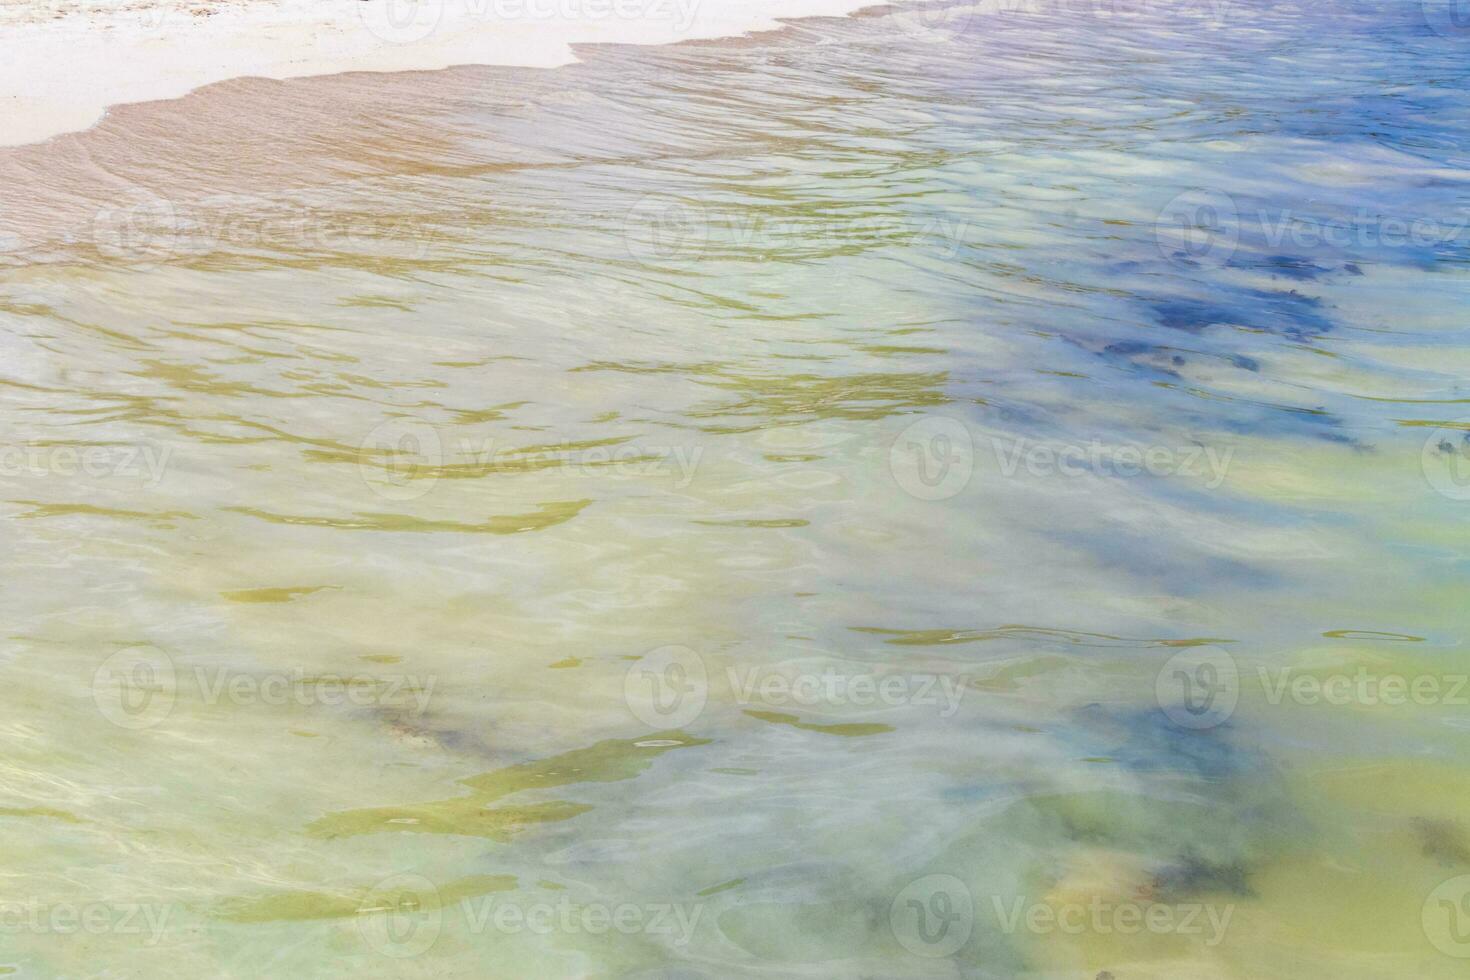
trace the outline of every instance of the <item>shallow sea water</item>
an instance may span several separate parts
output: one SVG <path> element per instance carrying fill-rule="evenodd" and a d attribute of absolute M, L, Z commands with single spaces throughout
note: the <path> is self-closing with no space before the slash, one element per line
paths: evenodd
<path fill-rule="evenodd" d="M 1408 3 L 1119 3 L 874 10 L 724 43 L 584 50 L 577 66 L 223 83 L 175 102 L 117 109 L 94 131 L 0 154 L 0 421 L 1 675 L 0 968 L 22 977 L 735 977 L 1380 978 L 1462 976 L 1470 946 L 1470 718 L 1463 596 L 1470 573 L 1469 343 L 1470 35 L 1450 11 Z"/>

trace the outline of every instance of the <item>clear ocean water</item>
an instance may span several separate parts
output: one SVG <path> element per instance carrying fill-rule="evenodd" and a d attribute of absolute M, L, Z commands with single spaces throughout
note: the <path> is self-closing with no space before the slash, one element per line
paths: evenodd
<path fill-rule="evenodd" d="M 1 972 L 23 977 L 1236 978 L 1458 978 L 1470 956 L 1470 700 L 1464 595 L 1470 582 L 1470 23 L 1457 8 L 1398 2 L 1019 0 L 795 22 L 773 34 L 660 48 L 586 48 L 577 66 L 226 82 L 174 102 L 118 108 L 95 130 L 0 154 L 0 623 Z"/>

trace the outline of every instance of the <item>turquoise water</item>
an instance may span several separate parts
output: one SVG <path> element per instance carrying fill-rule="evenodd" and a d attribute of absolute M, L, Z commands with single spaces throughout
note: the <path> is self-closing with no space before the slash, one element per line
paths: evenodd
<path fill-rule="evenodd" d="M 1 812 L 9 844 L 0 901 L 0 962 L 22 977 L 1290 977 L 1459 977 L 1470 949 L 1470 835 L 1463 605 L 1470 467 L 1466 337 L 1470 35 L 1452 9 L 1397 3 L 1016 4 L 803 21 L 771 35 L 670 48 L 588 48 L 578 66 L 224 83 L 174 102 L 116 110 L 97 130 L 0 155 L 8 188 L 0 260 L 0 544 L 5 550 Z"/>

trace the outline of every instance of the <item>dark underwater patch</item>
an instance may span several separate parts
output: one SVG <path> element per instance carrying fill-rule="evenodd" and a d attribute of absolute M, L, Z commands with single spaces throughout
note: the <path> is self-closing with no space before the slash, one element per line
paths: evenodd
<path fill-rule="evenodd" d="M 1229 726 L 1200 730 L 1182 729 L 1172 724 L 1162 711 L 1111 712 L 1095 702 L 1081 709 L 1079 714 L 1087 726 L 1118 741 L 1106 750 L 1108 756 L 1131 771 L 1142 773 L 1179 773 L 1207 780 L 1219 780 L 1239 776 L 1262 767 L 1263 761 L 1253 753 L 1241 749 L 1231 741 Z"/>
<path fill-rule="evenodd" d="M 1295 291 L 1263 290 L 1233 290 L 1228 302 L 1180 298 L 1155 299 L 1146 301 L 1157 322 L 1166 328 L 1198 334 L 1215 326 L 1232 325 L 1261 330 L 1299 340 L 1330 332 L 1333 322 L 1321 312 L 1321 300 Z"/>
<path fill-rule="evenodd" d="M 1281 254 L 1277 255 L 1236 257 L 1226 264 L 1230 267 L 1265 273 L 1298 281 L 1314 280 L 1331 270 L 1317 265 L 1303 257 Z"/>
<path fill-rule="evenodd" d="M 1249 867 L 1242 861 L 1213 862 L 1202 858 L 1192 852 L 1184 854 L 1178 862 L 1169 866 L 1155 876 L 1153 884 L 1157 897 L 1165 901 L 1192 897 L 1203 894 L 1225 894 L 1245 898 L 1255 897 L 1255 893 L 1249 883 Z"/>

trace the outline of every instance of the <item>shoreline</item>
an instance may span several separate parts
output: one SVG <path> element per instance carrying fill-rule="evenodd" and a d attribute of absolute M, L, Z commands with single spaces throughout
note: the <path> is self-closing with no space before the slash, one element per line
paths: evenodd
<path fill-rule="evenodd" d="M 784 22 L 804 17 L 848 15 L 873 4 L 873 0 L 138 0 L 119 7 L 100 0 L 14 0 L 0 4 L 0 101 L 7 122 L 0 134 L 0 148 L 30 145 L 94 128 L 116 106 L 176 99 L 209 84 L 245 77 L 285 79 L 356 72 L 427 71 L 466 65 L 551 68 L 578 61 L 575 44 L 662 44 L 733 37 L 781 27 Z"/>

